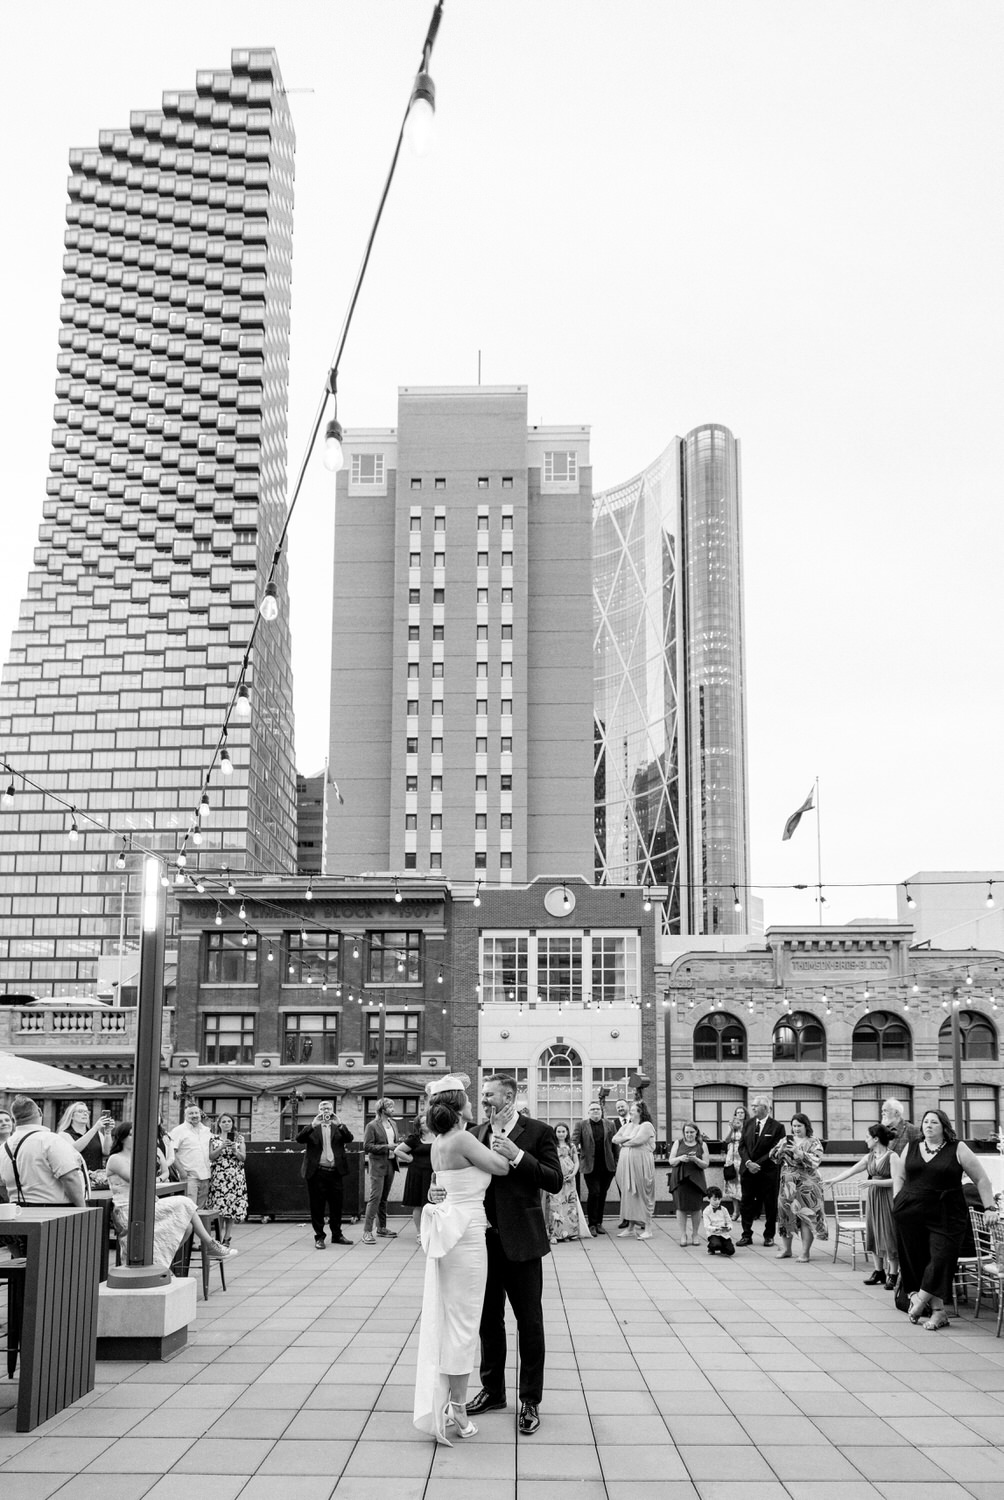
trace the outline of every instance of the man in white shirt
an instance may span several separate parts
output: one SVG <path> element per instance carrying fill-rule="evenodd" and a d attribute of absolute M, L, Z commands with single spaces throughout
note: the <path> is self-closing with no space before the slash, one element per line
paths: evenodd
<path fill-rule="evenodd" d="M 15 1130 L 0 1150 L 0 1175 L 11 1201 L 24 1205 L 58 1205 L 83 1207 L 86 1200 L 86 1175 L 82 1158 L 68 1138 L 43 1127 L 41 1111 L 34 1101 L 24 1096 L 16 1096 L 11 1107 Z"/>
<path fill-rule="evenodd" d="M 169 1134 L 175 1153 L 175 1161 L 181 1174 L 186 1180 L 186 1194 L 201 1208 L 205 1207 L 208 1201 L 211 1172 L 210 1153 L 209 1149 L 212 1133 L 202 1122 L 202 1111 L 197 1105 L 189 1104 L 186 1109 L 184 1122 L 173 1129 Z"/>

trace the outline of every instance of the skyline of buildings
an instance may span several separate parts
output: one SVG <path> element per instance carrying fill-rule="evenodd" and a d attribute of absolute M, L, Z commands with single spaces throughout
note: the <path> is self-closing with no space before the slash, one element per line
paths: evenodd
<path fill-rule="evenodd" d="M 0 745 L 14 795 L 0 820 L 0 985 L 8 992 L 78 994 L 95 984 L 99 961 L 131 945 L 137 930 L 138 859 L 126 858 L 123 869 L 107 836 L 98 837 L 89 816 L 122 832 L 122 854 L 130 840 L 169 854 L 179 848 L 196 812 L 286 512 L 286 392 L 289 360 L 294 132 L 275 53 L 235 50 L 230 69 L 199 71 L 194 88 L 164 92 L 159 109 L 135 110 L 125 126 L 101 131 L 96 146 L 71 150 L 51 461 L 37 551 L 0 688 Z M 292 871 L 295 867 L 293 724 L 288 619 L 259 632 L 247 679 L 256 711 L 247 724 L 233 720 L 227 747 L 232 775 L 213 774 L 200 849 L 189 845 L 190 865 Z M 66 803 L 66 811 L 27 784 L 34 782 Z M 285 596 L 285 560 L 276 574 Z"/>
<path fill-rule="evenodd" d="M 708 423 L 671 442 L 659 457 L 632 479 L 596 495 L 594 529 L 596 879 L 668 887 L 665 917 L 668 932 L 731 934 L 748 930 L 749 846 L 739 444 L 725 426 Z"/>

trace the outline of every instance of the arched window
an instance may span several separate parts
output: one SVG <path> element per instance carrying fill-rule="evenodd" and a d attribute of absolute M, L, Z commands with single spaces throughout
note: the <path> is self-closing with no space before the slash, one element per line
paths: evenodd
<path fill-rule="evenodd" d="M 877 1011 L 868 1014 L 855 1026 L 852 1037 L 852 1061 L 908 1061 L 912 1059 L 912 1035 L 906 1023 L 895 1014 L 884 1011 Z"/>
<path fill-rule="evenodd" d="M 713 1063 L 733 1061 L 746 1061 L 746 1031 L 744 1025 L 733 1015 L 723 1012 L 715 1012 L 701 1019 L 694 1030 L 693 1057 L 694 1063 Z"/>
<path fill-rule="evenodd" d="M 773 1061 L 792 1061 L 796 1062 L 821 1061 L 826 1060 L 826 1037 L 824 1028 L 818 1019 L 810 1013 L 796 1011 L 786 1015 L 775 1026 L 773 1036 Z"/>
<path fill-rule="evenodd" d="M 570 1129 L 584 1116 L 583 1081 L 583 1070 L 581 1057 L 575 1049 L 567 1045 L 557 1044 L 545 1049 L 537 1064 L 537 1116 L 553 1126 L 559 1123 L 566 1123 Z"/>
<path fill-rule="evenodd" d="M 959 1016 L 962 1060 L 971 1062 L 996 1061 L 998 1057 L 998 1042 L 996 1030 L 989 1019 L 979 1013 L 960 1011 Z M 938 1055 L 940 1061 L 950 1061 L 952 1057 L 952 1019 L 946 1019 L 940 1027 Z"/>

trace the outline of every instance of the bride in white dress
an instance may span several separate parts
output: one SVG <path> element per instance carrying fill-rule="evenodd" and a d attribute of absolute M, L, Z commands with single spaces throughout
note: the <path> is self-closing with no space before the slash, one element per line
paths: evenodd
<path fill-rule="evenodd" d="M 423 1207 L 420 1240 L 427 1257 L 420 1331 L 414 1407 L 414 1426 L 450 1446 L 447 1430 L 452 1427 L 460 1438 L 473 1436 L 478 1429 L 466 1416 L 468 1378 L 479 1357 L 479 1332 L 487 1270 L 485 1194 L 491 1175 L 506 1175 L 509 1162 L 484 1146 L 465 1128 L 474 1116 L 461 1076 L 451 1075 L 430 1086 L 427 1123 L 434 1136 L 431 1152 L 436 1187 L 445 1190 L 446 1200 Z"/>

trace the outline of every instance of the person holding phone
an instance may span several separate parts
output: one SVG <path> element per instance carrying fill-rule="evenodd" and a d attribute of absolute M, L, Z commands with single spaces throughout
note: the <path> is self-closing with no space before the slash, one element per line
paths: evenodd
<path fill-rule="evenodd" d="M 111 1132 L 115 1122 L 108 1110 L 102 1110 L 96 1121 L 92 1124 L 90 1107 L 86 1102 L 78 1101 L 69 1106 L 62 1115 L 57 1126 L 57 1133 L 67 1136 L 82 1158 L 89 1173 L 93 1174 L 102 1170 L 111 1147 Z"/>
<path fill-rule="evenodd" d="M 313 1121 L 298 1131 L 295 1139 L 305 1147 L 300 1173 L 306 1183 L 315 1248 L 325 1249 L 325 1215 L 327 1211 L 332 1244 L 347 1245 L 354 1243 L 343 1235 L 341 1227 L 344 1185 L 349 1168 L 345 1147 L 353 1138 L 351 1131 L 340 1120 L 331 1101 L 320 1101 Z"/>

